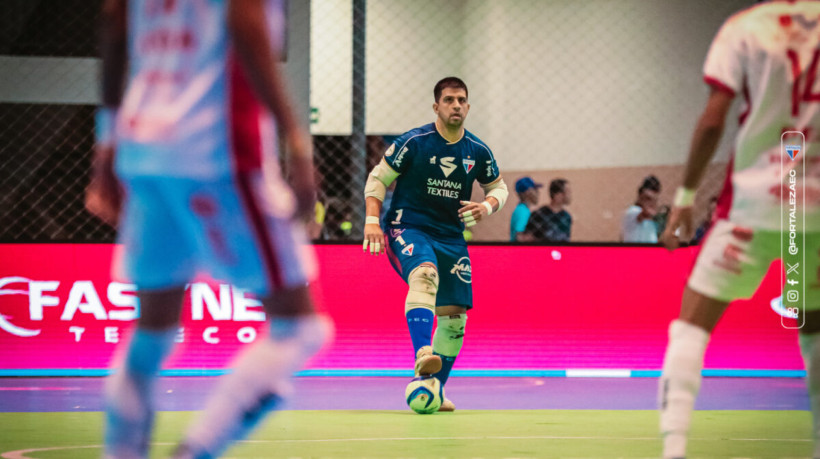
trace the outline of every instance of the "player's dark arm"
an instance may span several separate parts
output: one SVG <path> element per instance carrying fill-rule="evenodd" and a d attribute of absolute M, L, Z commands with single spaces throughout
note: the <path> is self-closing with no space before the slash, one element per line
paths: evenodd
<path fill-rule="evenodd" d="M 287 134 L 299 129 L 293 113 L 291 102 L 285 91 L 285 85 L 277 66 L 276 55 L 272 46 L 267 19 L 264 0 L 230 0 L 228 12 L 228 26 L 238 58 L 257 95 L 265 106 L 275 117 L 278 123 Z"/>
<path fill-rule="evenodd" d="M 679 244 L 679 236 L 685 240 L 689 240 L 693 229 L 692 204 L 694 197 L 694 192 L 697 188 L 709 163 L 715 152 L 723 132 L 726 116 L 733 101 L 734 95 L 726 91 L 713 88 L 710 94 L 705 108 L 694 130 L 689 156 L 685 170 L 682 187 L 676 192 L 675 201 L 666 228 L 659 238 L 660 242 L 669 250 L 674 250 Z"/>
<path fill-rule="evenodd" d="M 726 91 L 712 88 L 705 108 L 695 128 L 683 180 L 683 187 L 692 190 L 696 189 L 700 183 L 706 168 L 713 157 L 724 130 L 726 117 L 735 96 Z"/>
<path fill-rule="evenodd" d="M 264 0 L 230 0 L 228 8 L 228 27 L 238 59 L 257 96 L 265 107 L 273 114 L 284 133 L 289 149 L 289 180 L 297 199 L 298 213 L 307 220 L 314 213 L 315 186 L 311 140 L 306 131 L 297 123 L 290 99 L 285 90 L 285 84 L 277 65 L 275 53 L 272 46 Z"/>
<path fill-rule="evenodd" d="M 96 142 L 91 177 L 86 193 L 85 203 L 87 210 L 110 225 L 115 225 L 119 219 L 123 192 L 114 171 L 116 113 L 123 96 L 127 63 L 127 0 L 105 0 L 102 11 L 99 33 L 102 62 L 102 106 L 96 112 Z"/>
<path fill-rule="evenodd" d="M 118 108 L 121 102 L 124 88 L 127 63 L 127 0 L 105 0 L 102 11 L 100 29 L 100 51 L 102 59 L 102 101 L 104 106 L 112 108 Z"/>

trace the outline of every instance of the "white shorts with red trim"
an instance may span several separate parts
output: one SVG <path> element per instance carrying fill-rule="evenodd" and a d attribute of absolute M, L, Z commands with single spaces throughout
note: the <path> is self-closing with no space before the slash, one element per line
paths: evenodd
<path fill-rule="evenodd" d="M 303 286 L 314 279 L 317 271 L 314 252 L 308 241 L 303 227 L 290 219 L 291 209 L 284 209 L 269 199 L 271 189 L 267 187 L 260 173 L 247 173 L 236 176 L 207 181 L 182 178 L 152 177 L 126 177 L 127 200 L 120 226 L 119 240 L 123 245 L 122 256 L 115 267 L 115 277 L 117 269 L 140 289 L 161 289 L 186 285 L 199 273 L 207 273 L 216 279 L 226 281 L 263 297 L 277 290 Z"/>
<path fill-rule="evenodd" d="M 781 257 L 780 233 L 775 231 L 757 230 L 743 227 L 727 220 L 719 220 L 714 226 L 704 243 L 688 281 L 688 286 L 695 291 L 715 300 L 729 301 L 751 297 L 754 293 L 773 261 Z M 805 240 L 805 265 L 799 268 L 801 272 L 804 268 L 806 285 L 803 290 L 806 297 L 806 309 L 820 309 L 820 235 L 807 233 Z"/>

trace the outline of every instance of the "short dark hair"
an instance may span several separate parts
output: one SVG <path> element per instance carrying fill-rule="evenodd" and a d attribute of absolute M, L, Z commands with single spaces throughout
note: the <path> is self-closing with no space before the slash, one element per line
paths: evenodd
<path fill-rule="evenodd" d="M 441 94 L 445 88 L 458 88 L 463 89 L 468 96 L 468 90 L 466 84 L 458 77 L 451 76 L 442 79 L 435 84 L 434 91 L 434 101 L 438 102 L 441 96 Z"/>
<path fill-rule="evenodd" d="M 660 193 L 661 189 L 661 184 L 658 178 L 653 175 L 651 175 L 644 178 L 643 182 L 638 190 L 638 194 L 640 194 L 647 189 L 655 192 Z"/>
<path fill-rule="evenodd" d="M 565 187 L 568 182 L 568 180 L 561 178 L 555 179 L 550 182 L 549 189 L 549 193 L 551 199 L 557 194 L 565 192 Z"/>

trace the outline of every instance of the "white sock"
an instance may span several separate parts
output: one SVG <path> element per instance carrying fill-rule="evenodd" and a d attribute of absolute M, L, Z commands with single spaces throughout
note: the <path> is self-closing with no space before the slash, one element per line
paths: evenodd
<path fill-rule="evenodd" d="M 332 334 L 332 324 L 327 317 L 313 315 L 294 319 L 277 319 L 271 322 L 270 337 L 255 343 L 236 360 L 233 373 L 225 376 L 211 395 L 205 409 L 188 432 L 183 445 L 193 457 L 219 457 L 232 442 L 247 436 L 254 427 L 292 391 L 291 376 L 296 371 L 329 340 Z"/>
<path fill-rule="evenodd" d="M 173 349 L 174 341 L 177 331 L 175 327 L 171 329 L 157 331 L 137 328 L 132 336 L 120 367 L 106 380 L 104 393 L 106 417 L 105 430 L 105 456 L 121 458 L 145 457 L 148 453 L 154 414 L 152 399 L 154 385 L 163 361 Z"/>
<path fill-rule="evenodd" d="M 805 365 L 807 374 L 806 381 L 808 391 L 810 399 L 810 405 L 813 421 L 813 428 L 814 450 L 813 457 L 817 458 L 820 457 L 820 334 L 806 334 L 800 333 L 799 337 L 801 352 Z"/>
<path fill-rule="evenodd" d="M 660 428 L 664 443 L 663 458 L 685 457 L 687 435 L 695 402 L 700 386 L 704 355 L 710 335 L 706 330 L 680 320 L 675 320 L 669 326 L 669 341 L 664 360 L 663 372 L 659 382 L 659 390 Z"/>

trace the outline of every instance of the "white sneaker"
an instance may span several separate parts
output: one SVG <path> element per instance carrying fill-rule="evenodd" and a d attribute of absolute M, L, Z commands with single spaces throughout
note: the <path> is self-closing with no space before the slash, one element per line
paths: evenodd
<path fill-rule="evenodd" d="M 441 370 L 442 366 L 442 362 L 440 357 L 433 354 L 432 346 L 424 346 L 416 353 L 415 370 L 415 377 L 431 375 Z"/>
<path fill-rule="evenodd" d="M 444 397 L 441 405 L 438 411 L 443 412 L 451 412 L 455 411 L 456 408 L 454 403 L 450 400 L 448 398 Z"/>

